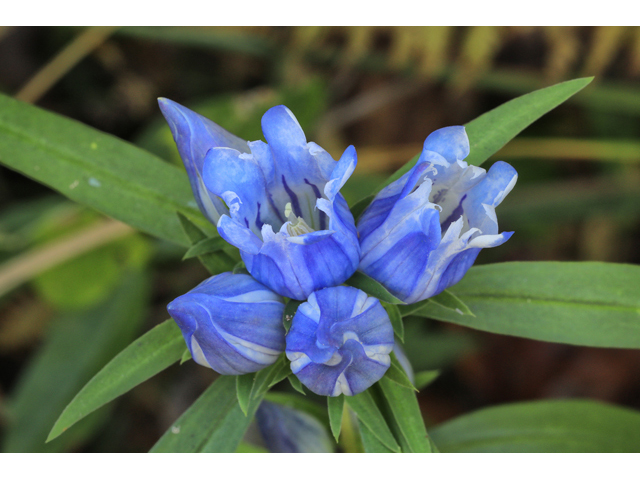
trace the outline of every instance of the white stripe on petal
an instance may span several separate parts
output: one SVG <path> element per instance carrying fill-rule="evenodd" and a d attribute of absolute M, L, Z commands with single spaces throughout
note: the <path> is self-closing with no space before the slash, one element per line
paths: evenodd
<path fill-rule="evenodd" d="M 342 393 L 346 395 L 351 396 L 352 392 L 344 373 L 341 373 L 338 378 L 334 387 L 333 396 L 337 396 Z"/>
<path fill-rule="evenodd" d="M 291 364 L 290 366 L 293 373 L 296 374 L 310 363 L 312 362 L 309 356 L 302 352 L 287 352 L 286 355 L 289 360 L 290 360 Z"/>
<path fill-rule="evenodd" d="M 193 335 L 191 338 L 191 344 L 192 356 L 195 362 L 203 366 L 210 368 L 212 368 L 204 355 L 203 351 L 199 344 Z"/>
<path fill-rule="evenodd" d="M 318 304 L 314 292 L 309 297 L 306 302 L 301 304 L 298 309 L 301 313 L 317 323 L 319 323 L 321 314 L 320 309 Z"/>
<path fill-rule="evenodd" d="M 261 289 L 248 292 L 238 295 L 230 297 L 224 298 L 225 301 L 237 303 L 269 303 L 273 302 L 284 303 L 281 297 L 275 293 L 265 289 Z"/>
<path fill-rule="evenodd" d="M 246 358 L 259 364 L 268 365 L 274 363 L 281 352 L 270 348 L 247 341 L 218 329 L 218 333 L 239 353 Z"/>

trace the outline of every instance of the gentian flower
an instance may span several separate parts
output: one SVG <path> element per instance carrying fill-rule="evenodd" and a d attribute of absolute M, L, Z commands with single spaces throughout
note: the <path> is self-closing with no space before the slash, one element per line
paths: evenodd
<path fill-rule="evenodd" d="M 274 363 L 285 348 L 285 333 L 282 321 L 285 300 L 246 274 L 234 274 L 227 272 L 209 278 L 187 293 L 173 300 L 167 307 L 169 313 L 179 326 L 193 359 L 198 363 L 225 375 L 239 375 L 257 371 Z"/>
<path fill-rule="evenodd" d="M 267 143 L 257 141 L 240 144 L 212 122 L 172 102 L 171 109 L 165 106 L 163 110 L 170 124 L 193 185 L 197 186 L 199 205 L 217 225 L 219 234 L 231 244 L 239 248 L 247 269 L 257 280 L 283 296 L 304 301 L 314 290 L 341 284 L 357 270 L 360 252 L 354 220 L 346 202 L 339 191 L 356 167 L 356 150 L 349 146 L 338 162 L 314 142 L 307 143 L 304 133 L 290 110 L 283 106 L 272 107 L 262 118 L 262 127 Z"/>
<path fill-rule="evenodd" d="M 320 290 L 311 294 L 306 302 L 300 305 L 292 321 L 291 328 L 286 337 L 286 354 L 291 363 L 291 369 L 303 384 L 316 394 L 327 396 L 355 395 L 367 389 L 382 377 L 390 365 L 390 354 L 394 345 L 394 333 L 388 315 L 379 300 L 354 287 L 339 286 Z"/>
<path fill-rule="evenodd" d="M 470 153 L 469 141 L 463 126 L 455 126 L 437 130 L 426 138 L 421 156 L 413 169 L 381 191 L 363 213 L 358 222 L 358 230 L 362 253 L 359 269 L 382 284 L 393 294 L 407 303 L 414 303 L 436 295 L 460 280 L 472 265 L 481 249 L 500 245 L 509 239 L 514 232 L 499 233 L 495 209 L 516 184 L 517 174 L 514 168 L 503 162 L 496 162 L 487 173 L 483 168 L 468 165 L 462 160 Z"/>
<path fill-rule="evenodd" d="M 222 215 L 217 225 L 220 236 L 239 249 L 247 269 L 257 280 L 284 296 L 300 300 L 306 299 L 313 291 L 342 283 L 352 275 L 357 268 L 360 254 L 354 220 L 346 202 L 339 191 L 356 167 L 356 150 L 350 146 L 344 153 L 339 162 L 335 162 L 327 152 L 314 143 L 307 143 L 304 133 L 292 113 L 285 106 L 276 106 L 267 111 L 262 119 L 263 132 L 268 144 L 261 141 L 249 142 L 250 154 L 230 148 L 214 148 L 205 156 L 204 181 L 209 190 L 223 199 L 230 208 L 229 215 Z"/>
<path fill-rule="evenodd" d="M 233 148 L 242 152 L 249 152 L 247 142 L 235 136 L 210 120 L 166 98 L 159 98 L 158 102 L 161 110 L 168 123 L 180 155 L 186 168 L 195 199 L 201 211 L 214 225 L 222 215 L 228 213 L 228 209 L 220 198 L 210 193 L 206 188 L 202 179 L 203 166 L 206 154 L 211 148 L 220 147 L 226 147 Z"/>

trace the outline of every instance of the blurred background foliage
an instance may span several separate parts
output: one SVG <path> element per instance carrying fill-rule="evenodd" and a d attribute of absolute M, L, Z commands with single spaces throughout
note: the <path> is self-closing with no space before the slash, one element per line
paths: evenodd
<path fill-rule="evenodd" d="M 262 139 L 259 120 L 268 107 L 284 103 L 295 113 L 309 138 L 337 157 L 351 143 L 358 149 L 358 169 L 344 189 L 349 204 L 421 150 L 421 143 L 431 131 L 447 125 L 462 124 L 520 94 L 578 76 L 596 76 L 592 85 L 534 124 L 490 160 L 508 160 L 519 171 L 519 183 L 497 212 L 502 230 L 517 232 L 505 246 L 482 252 L 477 263 L 517 260 L 591 260 L 640 263 L 640 27 L 94 27 L 88 28 L 0 27 L 0 91 L 133 142 L 172 163 L 181 164 L 169 131 L 157 108 L 156 97 L 163 96 L 185 104 L 246 140 Z M 48 445 L 43 441 L 65 405 L 102 366 L 133 339 L 167 318 L 166 304 L 207 277 L 197 260 L 180 261 L 185 249 L 135 232 L 129 227 L 99 215 L 10 170 L 0 167 L 0 440 L 3 451 L 146 451 L 216 376 L 191 362 L 172 367 L 90 416 Z M 417 373 L 437 369 L 441 375 L 418 395 L 428 426 L 481 407 L 510 401 L 546 398 L 595 398 L 640 409 L 640 351 L 575 347 L 484 333 L 449 324 L 408 319 L 405 349 Z M 240 450 L 251 451 L 260 443 L 260 433 L 254 428 Z"/>

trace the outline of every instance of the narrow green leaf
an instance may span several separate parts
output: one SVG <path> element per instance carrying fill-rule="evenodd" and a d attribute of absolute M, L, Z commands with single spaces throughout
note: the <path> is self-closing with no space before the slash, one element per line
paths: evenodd
<path fill-rule="evenodd" d="M 275 373 L 268 386 L 270 388 L 274 386 L 290 376 L 292 373 L 290 366 L 290 362 L 285 359 L 285 361 L 281 363 L 279 369 Z"/>
<path fill-rule="evenodd" d="M 396 452 L 400 452 L 400 448 L 379 409 L 368 390 L 354 396 L 349 396 L 345 398 L 346 403 L 350 406 L 357 415 L 360 422 L 362 422 L 384 446 Z"/>
<path fill-rule="evenodd" d="M 184 349 L 184 341 L 180 331 L 174 321 L 170 319 L 155 327 L 135 341 L 117 355 L 92 378 L 73 399 L 59 417 L 48 436 L 47 442 L 51 441 L 71 426 L 90 413 L 128 391 L 178 361 Z"/>
<path fill-rule="evenodd" d="M 397 453 L 397 451 L 390 449 L 384 444 L 380 442 L 378 437 L 365 423 L 358 419 L 358 424 L 365 452 L 368 453 Z"/>
<path fill-rule="evenodd" d="M 640 281 L 640 266 L 593 262 L 513 262 L 472 267 L 460 283 L 451 287 L 451 291 L 474 311 L 475 317 L 461 315 L 434 304 L 428 304 L 413 314 L 467 326 L 475 329 L 545 341 L 597 347 L 640 348 L 640 297 L 637 292 Z"/>
<path fill-rule="evenodd" d="M 265 400 L 303 411 L 313 416 L 326 425 L 329 426 L 329 419 L 327 409 L 322 405 L 305 397 L 296 394 L 290 393 L 269 391 L 265 396 Z"/>
<path fill-rule="evenodd" d="M 416 453 L 430 453 L 431 449 L 426 430 L 415 392 L 411 389 L 400 385 L 385 376 L 378 383 L 379 386 L 385 398 L 393 419 L 392 425 L 397 432 L 396 435 L 400 437 L 400 443 L 404 446 L 403 450 Z"/>
<path fill-rule="evenodd" d="M 398 307 L 402 317 L 413 314 L 430 304 L 448 309 L 460 315 L 468 315 L 475 316 L 468 306 L 463 302 L 449 290 L 445 290 L 438 295 L 419 302 L 408 305 L 402 305 Z"/>
<path fill-rule="evenodd" d="M 480 116 L 467 124 L 466 128 L 470 141 L 470 154 L 465 160 L 471 165 L 480 165 L 486 160 L 503 147 L 506 143 L 539 118 L 559 105 L 591 83 L 594 77 L 587 77 L 564 82 L 526 94 L 510 101 Z"/>
<path fill-rule="evenodd" d="M 228 271 L 233 269 L 237 262 L 222 250 L 210 253 L 205 253 L 198 255 L 198 258 L 208 271 L 213 275 Z M 227 243 L 220 237 L 209 237 L 189 219 L 178 211 L 177 215 L 181 226 L 185 234 L 194 247 L 204 242 L 218 240 Z"/>
<path fill-rule="evenodd" d="M 283 368 L 285 365 L 288 369 L 288 360 L 283 352 L 275 363 L 270 366 L 263 369 L 255 373 L 255 379 L 251 395 L 251 399 L 261 398 L 267 392 L 271 385 L 271 384 L 278 374 Z"/>
<path fill-rule="evenodd" d="M 581 90 L 592 81 L 594 77 L 588 77 L 564 82 L 523 95 L 503 104 L 473 120 L 465 125 L 470 144 L 470 155 L 464 160 L 471 165 L 480 165 L 499 150 L 508 142 L 536 120 L 556 107 Z M 375 191 L 374 195 L 386 186 L 398 179 L 412 168 L 419 159 L 419 153 L 408 162 L 388 179 Z M 356 204 L 358 208 L 366 199 Z"/>
<path fill-rule="evenodd" d="M 247 442 L 241 441 L 234 453 L 270 453 L 267 449 Z"/>
<path fill-rule="evenodd" d="M 49 443 L 45 443 L 49 431 L 60 414 L 86 382 L 90 380 L 107 362 L 134 338 L 144 318 L 148 297 L 148 278 L 141 272 L 131 271 L 104 302 L 88 310 L 62 316 L 54 320 L 42 347 L 21 373 L 19 381 L 6 403 L 10 408 L 12 421 L 7 423 L 4 430 L 3 452 L 57 452 L 69 450 L 88 438 L 108 417 L 103 413 L 97 412 L 69 430 L 66 435 Z M 77 421 L 81 416 L 64 423 L 67 428 Z M 56 427 L 61 434 L 63 429 L 61 423 Z M 96 408 L 90 408 L 83 416 Z"/>
<path fill-rule="evenodd" d="M 384 302 L 391 304 L 403 304 L 404 302 L 392 295 L 385 287 L 375 280 L 360 271 L 356 271 L 345 283 L 345 284 L 359 289 L 371 296 L 373 296 Z"/>
<path fill-rule="evenodd" d="M 401 386 L 418 392 L 418 391 L 409 378 L 393 352 L 391 354 L 391 364 L 384 377 L 391 381 L 396 383 Z"/>
<path fill-rule="evenodd" d="M 336 397 L 327 397 L 327 407 L 331 431 L 337 443 L 339 440 L 343 414 L 344 408 L 344 395 L 340 395 Z"/>
<path fill-rule="evenodd" d="M 193 199 L 186 172 L 126 142 L 70 119 L 15 100 L 0 94 L 0 163 L 50 187 L 71 199 L 160 238 L 187 246 L 174 212 L 180 212 L 215 236 L 215 229 L 200 213 Z"/>
<path fill-rule="evenodd" d="M 245 416 L 246 416 L 248 412 L 248 408 L 251 397 L 251 393 L 254 383 L 255 377 L 255 373 L 248 373 L 250 374 L 240 375 L 236 376 L 236 391 L 238 403 L 241 409 Z"/>
<path fill-rule="evenodd" d="M 296 376 L 292 374 L 288 378 L 289 381 L 292 387 L 297 391 L 303 395 L 306 395 L 306 392 L 304 390 L 303 386 L 300 381 Z"/>
<path fill-rule="evenodd" d="M 219 251 L 226 247 L 230 245 L 221 237 L 212 237 L 210 238 L 206 238 L 196 243 L 191 247 L 187 251 L 183 257 L 183 260 Z"/>
<path fill-rule="evenodd" d="M 402 316 L 399 309 L 397 305 L 382 302 L 382 305 L 388 313 L 390 321 L 393 327 L 394 333 L 400 340 L 400 341 L 404 343 L 404 325 L 402 320 Z"/>
<path fill-rule="evenodd" d="M 487 408 L 459 417 L 433 428 L 431 432 L 433 439 L 442 452 L 553 452 L 616 453 L 640 451 L 640 412 L 629 409 L 588 400 L 547 400 L 517 403 Z"/>
<path fill-rule="evenodd" d="M 433 303 L 442 307 L 452 310 L 461 315 L 468 315 L 475 316 L 466 304 L 465 304 L 457 297 L 451 292 L 447 290 L 445 290 L 438 295 L 429 299 Z"/>
<path fill-rule="evenodd" d="M 188 348 L 186 348 L 183 353 L 180 360 L 180 365 L 184 364 L 187 361 L 191 359 L 192 359 L 191 353 Z"/>
<path fill-rule="evenodd" d="M 165 453 L 176 452 L 188 453 L 203 452 L 232 452 L 236 450 L 258 407 L 263 397 L 251 400 L 246 417 L 241 410 L 237 400 L 235 384 L 236 380 L 234 376 L 221 376 L 198 398 L 194 404 L 179 417 L 152 448 L 150 452 L 161 452 Z"/>
<path fill-rule="evenodd" d="M 440 374 L 440 370 L 431 370 L 425 371 L 415 373 L 414 378 L 415 376 L 415 385 L 418 390 L 422 390 L 432 383 L 438 378 Z"/>

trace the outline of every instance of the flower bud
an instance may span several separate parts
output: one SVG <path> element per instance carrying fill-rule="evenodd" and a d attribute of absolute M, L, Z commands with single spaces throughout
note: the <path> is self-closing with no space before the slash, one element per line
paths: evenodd
<path fill-rule="evenodd" d="M 177 298 L 168 305 L 168 312 L 178 325 L 194 360 L 198 363 L 225 375 L 240 375 L 257 371 L 274 363 L 285 348 L 285 333 L 282 321 L 284 309 L 284 299 L 247 275 L 227 272 L 207 279 L 191 291 Z"/>
<path fill-rule="evenodd" d="M 483 168 L 471 166 L 462 160 L 469 154 L 469 142 L 463 126 L 454 126 L 435 131 L 425 140 L 423 152 L 414 168 L 399 179 L 380 191 L 358 221 L 358 230 L 361 249 L 361 260 L 359 269 L 382 284 L 397 297 L 410 304 L 435 296 L 461 279 L 474 262 L 481 249 L 500 245 L 509 239 L 514 232 L 499 233 L 495 209 L 515 185 L 518 176 L 514 168 L 503 162 L 496 162 L 487 173 Z"/>
<path fill-rule="evenodd" d="M 390 365 L 390 355 L 394 345 L 394 333 L 388 315 L 379 300 L 354 287 L 339 286 L 320 290 L 311 294 L 306 302 L 299 306 L 286 339 L 286 353 L 291 363 L 291 369 L 303 384 L 316 394 L 327 396 L 355 395 L 367 389 L 382 377 Z"/>

